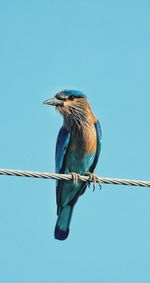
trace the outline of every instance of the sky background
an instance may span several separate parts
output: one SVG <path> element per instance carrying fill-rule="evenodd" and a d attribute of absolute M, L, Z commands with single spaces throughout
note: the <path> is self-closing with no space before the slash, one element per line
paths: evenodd
<path fill-rule="evenodd" d="M 0 114 L 1 131 L 0 140 L 0 168 L 53 172 L 55 167 L 54 162 L 55 143 L 58 131 L 62 124 L 62 117 L 52 108 L 42 105 L 43 100 L 52 97 L 56 92 L 66 88 L 78 89 L 86 93 L 91 107 L 101 123 L 103 134 L 103 143 L 100 161 L 96 169 L 97 176 L 150 180 L 150 133 L 149 129 L 150 117 L 150 4 L 148 0 L 105 1 L 88 0 L 64 1 L 40 0 L 0 0 L 0 97 L 1 101 Z M 62 242 L 54 240 L 53 233 L 56 220 L 55 189 L 55 181 L 14 177 L 0 176 L 0 283 L 7 283 L 71 283 L 81 282 L 92 283 L 134 283 L 150 283 L 150 189 L 108 185 L 103 185 L 101 191 L 97 190 L 93 193 L 92 188 L 87 190 L 76 206 L 72 220 L 69 238 Z"/>

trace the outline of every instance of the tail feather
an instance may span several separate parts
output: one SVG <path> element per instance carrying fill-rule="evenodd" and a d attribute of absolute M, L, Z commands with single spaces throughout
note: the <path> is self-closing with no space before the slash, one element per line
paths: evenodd
<path fill-rule="evenodd" d="M 69 233 L 69 228 L 72 214 L 73 210 L 73 206 L 67 205 L 66 206 L 62 208 L 62 209 L 58 215 L 57 223 L 56 224 L 54 234 L 56 239 L 60 240 L 64 240 L 68 237 Z"/>

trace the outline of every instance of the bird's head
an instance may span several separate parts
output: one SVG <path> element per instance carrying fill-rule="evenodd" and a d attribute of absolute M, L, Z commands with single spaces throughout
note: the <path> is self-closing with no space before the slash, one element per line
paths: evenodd
<path fill-rule="evenodd" d="M 91 110 L 87 101 L 87 99 L 86 95 L 79 91 L 75 90 L 65 90 L 58 93 L 51 99 L 49 99 L 43 102 L 45 104 L 55 106 L 58 111 L 63 115 L 65 124 L 67 127 L 78 126 L 82 125 L 85 123 L 89 123 L 89 114 L 92 114 Z"/>

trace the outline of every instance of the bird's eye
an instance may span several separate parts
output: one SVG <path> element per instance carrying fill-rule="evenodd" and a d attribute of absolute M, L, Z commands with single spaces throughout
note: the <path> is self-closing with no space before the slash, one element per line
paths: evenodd
<path fill-rule="evenodd" d="M 59 100 L 64 100 L 64 97 L 63 97 L 59 95 L 54 96 Z"/>
<path fill-rule="evenodd" d="M 73 100 L 74 98 L 74 96 L 72 95 L 68 97 L 69 100 Z"/>

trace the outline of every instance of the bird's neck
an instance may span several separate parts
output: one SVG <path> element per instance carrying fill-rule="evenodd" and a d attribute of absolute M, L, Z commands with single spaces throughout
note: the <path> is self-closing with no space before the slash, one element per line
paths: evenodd
<path fill-rule="evenodd" d="M 76 108 L 73 108 L 71 112 L 72 113 L 66 114 L 68 115 L 63 115 L 64 121 L 64 125 L 63 123 L 64 128 L 65 128 L 70 131 L 74 131 L 76 132 L 78 131 L 82 133 L 87 127 L 89 127 L 95 123 L 97 119 L 96 118 L 92 112 L 89 105 L 87 104 L 86 106 L 81 108 L 81 109 L 76 110 Z"/>

